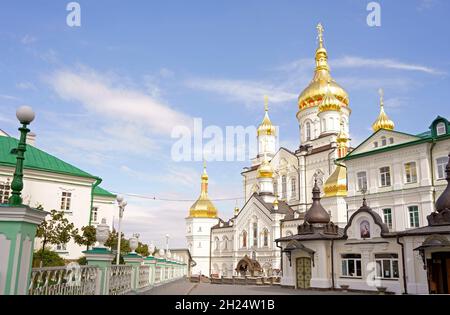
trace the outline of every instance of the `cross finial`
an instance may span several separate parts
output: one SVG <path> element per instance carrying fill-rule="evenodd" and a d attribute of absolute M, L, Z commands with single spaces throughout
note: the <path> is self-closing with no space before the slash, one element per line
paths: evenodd
<path fill-rule="evenodd" d="M 319 23 L 316 28 L 318 33 L 319 47 L 322 48 L 323 46 L 323 35 L 324 29 L 321 23 Z"/>
<path fill-rule="evenodd" d="M 206 159 L 203 159 L 203 169 L 206 170 Z"/>
<path fill-rule="evenodd" d="M 266 94 L 264 97 L 264 104 L 265 112 L 269 111 L 268 110 L 268 97 Z"/>
<path fill-rule="evenodd" d="M 378 91 L 380 96 L 380 106 L 383 107 L 384 107 L 384 92 L 382 88 L 381 87 Z"/>

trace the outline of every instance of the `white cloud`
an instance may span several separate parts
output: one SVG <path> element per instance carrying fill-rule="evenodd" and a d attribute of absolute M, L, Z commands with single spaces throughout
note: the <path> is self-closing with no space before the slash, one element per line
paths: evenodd
<path fill-rule="evenodd" d="M 296 99 L 297 95 L 286 90 L 284 87 L 264 82 L 244 80 L 216 79 L 196 78 L 194 79 L 190 79 L 186 81 L 186 85 L 191 88 L 201 90 L 212 92 L 227 96 L 232 100 L 242 102 L 247 105 L 256 104 L 263 104 L 264 95 L 269 95 L 270 104 L 278 104 Z"/>
<path fill-rule="evenodd" d="M 29 82 L 20 82 L 16 84 L 16 87 L 21 90 L 30 90 L 37 91 L 37 89 L 36 87 L 33 83 Z"/>
<path fill-rule="evenodd" d="M 114 82 L 114 78 L 103 75 L 91 69 L 84 67 L 79 67 L 75 70 L 58 70 L 51 74 L 48 81 L 56 93 L 63 99 L 80 103 L 86 110 L 97 115 L 98 119 L 105 121 L 120 121 L 124 123 L 132 124 L 145 127 L 150 131 L 157 134 L 170 135 L 174 125 L 190 125 L 191 120 L 188 116 L 177 111 L 171 108 L 167 105 L 136 89 L 132 89 L 124 87 L 122 82 Z"/>
<path fill-rule="evenodd" d="M 20 98 L 19 98 L 15 96 L 4 94 L 0 94 L 0 98 L 8 100 L 16 101 L 20 101 Z"/>
<path fill-rule="evenodd" d="M 364 58 L 352 56 L 347 56 L 330 61 L 330 64 L 335 68 L 371 68 L 380 69 L 380 68 L 397 70 L 408 71 L 412 71 L 421 72 L 434 75 L 440 75 L 445 74 L 440 71 L 433 68 L 421 65 L 405 63 L 392 59 L 388 59 Z"/>
<path fill-rule="evenodd" d="M 37 41 L 37 38 L 31 35 L 27 34 L 23 37 L 22 36 L 21 42 L 22 44 L 27 45 L 31 44 Z"/>

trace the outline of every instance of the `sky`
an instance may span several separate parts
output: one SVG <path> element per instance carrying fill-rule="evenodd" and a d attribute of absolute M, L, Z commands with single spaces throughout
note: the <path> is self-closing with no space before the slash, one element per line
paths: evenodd
<path fill-rule="evenodd" d="M 199 195 L 202 161 L 177 161 L 171 152 L 178 139 L 173 136 L 174 128 L 181 125 L 191 129 L 194 118 L 201 118 L 203 127 L 216 126 L 225 133 L 226 126 L 256 127 L 263 118 L 263 96 L 268 95 L 271 121 L 279 127 L 279 144 L 294 151 L 299 145 L 296 99 L 312 78 L 317 40 L 316 25 L 321 21 L 325 30 L 324 37 L 333 78 L 349 93 L 351 107 L 350 130 L 353 147 L 371 135 L 370 126 L 379 113 L 378 88 L 384 88 L 386 110 L 399 131 L 415 134 L 425 131 L 437 115 L 450 118 L 450 79 L 449 2 L 444 0 L 414 0 L 380 1 L 380 26 L 369 26 L 367 4 L 365 0 L 315 1 L 224 0 L 154 1 L 79 0 L 81 26 L 68 26 L 68 1 L 44 0 L 39 1 L 7 0 L 0 3 L 0 128 L 17 137 L 16 107 L 26 104 L 32 106 L 37 115 L 30 128 L 37 134 L 36 146 L 104 180 L 101 187 L 124 195 L 128 202 L 123 222 L 126 237 L 138 232 L 142 241 L 163 246 L 166 233 L 170 235 L 170 247 L 185 247 L 185 220 L 190 206 Z M 226 219 L 232 215 L 235 204 L 243 206 L 242 168 L 251 164 L 248 158 L 244 161 L 207 161 L 211 196 L 215 202 L 220 216 Z M 203 152 L 198 148 L 192 148 L 193 152 Z"/>

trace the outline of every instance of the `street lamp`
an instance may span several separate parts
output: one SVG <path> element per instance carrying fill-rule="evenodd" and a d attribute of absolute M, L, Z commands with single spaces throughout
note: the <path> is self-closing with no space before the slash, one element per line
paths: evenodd
<path fill-rule="evenodd" d="M 26 127 L 35 119 L 35 114 L 30 106 L 20 106 L 16 112 L 16 116 L 22 125 L 18 130 L 20 131 L 20 138 L 16 152 L 17 155 L 16 160 L 16 166 L 13 178 L 11 185 L 12 192 L 8 203 L 13 206 L 20 206 L 22 203 L 21 192 L 23 188 L 23 172 L 24 154 L 26 150 L 26 134 L 31 131 Z"/>
<path fill-rule="evenodd" d="M 127 204 L 127 203 L 121 195 L 116 196 L 116 200 L 119 206 L 119 214 L 118 233 L 118 241 L 117 250 L 116 265 L 119 265 L 120 261 L 120 256 L 121 236 L 121 222 L 123 215 L 124 209 Z"/>
<path fill-rule="evenodd" d="M 166 254 L 169 249 L 169 234 L 166 234 L 165 238 L 166 236 Z"/>

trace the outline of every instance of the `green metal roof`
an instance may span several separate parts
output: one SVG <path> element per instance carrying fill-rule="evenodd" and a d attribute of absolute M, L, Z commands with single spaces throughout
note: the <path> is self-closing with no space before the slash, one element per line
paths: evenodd
<path fill-rule="evenodd" d="M 94 189 L 94 190 L 93 194 L 97 196 L 111 197 L 114 198 L 116 197 L 116 195 L 110 192 L 99 186 L 96 186 Z"/>
<path fill-rule="evenodd" d="M 97 179 L 98 177 L 92 175 L 45 152 L 33 146 L 27 145 L 27 149 L 25 153 L 24 168 L 29 169 L 44 171 L 61 174 Z M 15 167 L 16 163 L 16 155 L 10 152 L 18 147 L 18 140 L 12 137 L 0 136 L 0 165 Z"/>

